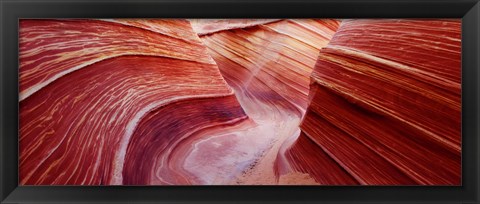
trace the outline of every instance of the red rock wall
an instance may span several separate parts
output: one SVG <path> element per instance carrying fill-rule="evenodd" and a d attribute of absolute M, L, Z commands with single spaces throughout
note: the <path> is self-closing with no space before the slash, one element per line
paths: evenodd
<path fill-rule="evenodd" d="M 353 177 L 358 184 L 403 185 L 417 184 L 434 185 L 461 185 L 461 82 L 461 54 L 461 20 L 344 20 L 329 44 L 321 51 L 313 72 L 310 87 L 310 104 L 301 125 L 302 133 L 299 140 L 287 151 L 288 159 L 294 169 L 314 175 L 317 182 L 324 184 L 351 184 L 349 178 Z M 336 169 L 340 167 L 349 174 L 335 180 L 324 180 L 324 168 Z M 325 154 L 336 163 L 326 163 Z M 318 156 L 312 156 L 311 151 L 319 152 Z"/>
<path fill-rule="evenodd" d="M 323 20 L 300 19 L 298 20 L 285 20 L 239 29 L 226 30 L 208 35 L 202 35 L 201 38 L 205 44 L 209 48 L 209 52 L 218 65 L 222 74 L 231 87 L 236 90 L 237 95 L 244 95 L 248 98 L 252 98 L 276 106 L 283 106 L 288 109 L 303 112 L 307 105 L 307 98 L 311 73 L 316 62 L 319 50 L 329 42 L 339 24 L 337 20 Z"/>
<path fill-rule="evenodd" d="M 19 166 L 20 184 L 32 185 L 39 184 L 97 185 L 102 184 L 148 184 L 155 181 L 150 179 L 160 167 L 153 159 L 167 157 L 171 149 L 181 140 L 197 131 L 217 125 L 229 125 L 233 121 L 244 120 L 246 116 L 203 45 L 186 20 L 158 21 L 154 20 L 134 21 L 123 20 L 110 22 L 97 20 L 20 20 L 20 111 Z M 192 126 L 196 128 L 179 131 L 184 126 Z M 149 162 L 141 165 L 137 162 L 143 159 Z M 203 104 L 194 107 L 190 103 Z M 171 168 L 162 171 L 177 171 Z"/>

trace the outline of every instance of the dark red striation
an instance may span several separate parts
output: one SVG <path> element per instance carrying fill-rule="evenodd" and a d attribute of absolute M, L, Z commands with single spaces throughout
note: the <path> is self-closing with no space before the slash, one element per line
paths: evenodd
<path fill-rule="evenodd" d="M 309 174 L 316 179 L 317 184 L 336 185 L 355 185 L 359 183 L 347 172 L 330 156 L 323 150 L 318 148 L 317 144 L 303 133 L 301 133 L 292 148 L 284 154 L 285 160 L 278 159 L 276 160 L 277 174 L 280 175 L 286 174 L 294 169 L 294 170 Z M 289 161 L 299 161 L 290 163 L 283 163 Z"/>
<path fill-rule="evenodd" d="M 312 174 L 318 182 L 322 182 L 321 169 L 307 168 L 320 159 L 305 155 L 312 151 L 299 147 L 305 145 L 312 146 L 310 140 L 316 144 L 316 151 L 326 153 L 340 166 L 361 184 L 409 185 L 413 184 L 432 185 L 461 185 L 461 139 L 460 54 L 460 36 L 461 24 L 459 20 L 344 20 L 326 48 L 322 49 L 313 73 L 309 96 L 311 101 L 301 127 L 304 136 L 310 139 L 300 139 L 287 153 L 294 168 Z M 338 182 L 328 181 L 323 184 L 338 184 Z"/>

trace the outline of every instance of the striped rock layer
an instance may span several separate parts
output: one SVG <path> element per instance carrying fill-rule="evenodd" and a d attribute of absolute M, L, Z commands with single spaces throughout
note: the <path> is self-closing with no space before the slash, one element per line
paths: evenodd
<path fill-rule="evenodd" d="M 344 20 L 328 45 L 321 51 L 313 72 L 309 93 L 310 103 L 300 127 L 302 131 L 300 138 L 287 151 L 285 157 L 276 159 L 281 173 L 293 170 L 310 173 L 318 183 L 350 185 L 358 184 L 373 185 L 461 185 L 461 65 L 461 20 Z"/>
<path fill-rule="evenodd" d="M 169 157 L 173 149 L 201 131 L 217 127 L 230 126 L 247 118 L 235 97 L 231 88 L 226 84 L 217 67 L 187 20 L 20 20 L 20 123 L 19 154 L 20 184 L 28 185 L 49 184 L 85 185 L 132 184 L 161 184 L 184 183 L 185 175 L 175 176 L 182 157 L 172 161 Z"/>
<path fill-rule="evenodd" d="M 327 45 L 339 24 L 337 20 L 325 20 L 302 19 L 298 20 L 285 20 L 238 29 L 225 30 L 208 35 L 201 35 L 201 39 L 208 48 L 210 54 L 218 65 L 221 72 L 225 79 L 241 98 L 251 98 L 275 107 L 280 107 L 301 113 L 307 108 L 310 77 L 321 48 Z"/>
<path fill-rule="evenodd" d="M 194 29 L 215 27 L 218 32 L 203 34 L 205 29 L 198 31 L 211 56 L 213 57 L 226 81 L 235 91 L 236 96 L 251 119 L 260 126 L 272 127 L 270 131 L 257 132 L 257 137 L 268 138 L 271 144 L 263 152 L 244 178 L 240 178 L 235 184 L 274 184 L 279 179 L 274 176 L 274 162 L 282 144 L 295 139 L 299 133 L 299 123 L 307 107 L 310 78 L 321 48 L 328 44 L 339 24 L 338 20 L 318 19 L 300 19 L 296 20 L 284 20 L 265 23 L 258 25 L 259 21 L 247 21 L 242 28 L 230 29 L 231 25 L 224 27 L 219 22 L 206 20 L 200 21 L 193 21 Z M 297 183 L 302 185 L 302 180 Z"/>

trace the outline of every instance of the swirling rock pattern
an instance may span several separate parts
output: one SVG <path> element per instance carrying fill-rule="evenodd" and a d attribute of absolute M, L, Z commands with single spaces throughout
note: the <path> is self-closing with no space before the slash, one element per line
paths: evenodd
<path fill-rule="evenodd" d="M 21 19 L 20 24 L 20 84 L 19 177 L 21 185 L 185 185 L 212 184 L 397 185 L 461 185 L 461 107 L 460 20 L 397 20 L 265 19 L 257 20 L 247 19 L 185 20 L 163 19 L 35 20 Z"/>
<path fill-rule="evenodd" d="M 130 171 L 123 171 L 125 165 L 136 165 L 137 155 L 148 161 L 170 154 L 161 145 L 178 143 L 182 138 L 172 133 L 190 134 L 208 127 L 203 123 L 194 121 L 209 121 L 209 125 L 230 124 L 234 121 L 245 119 L 246 116 L 206 50 L 186 20 L 169 21 L 169 24 L 148 21 L 148 25 L 156 24 L 163 29 L 144 29 L 145 24 L 130 26 L 128 22 L 115 23 L 96 20 L 77 20 L 73 21 L 61 20 L 22 20 L 20 34 L 20 74 L 22 90 L 31 90 L 35 83 L 50 82 L 20 102 L 20 184 L 79 184 L 86 185 L 109 184 L 149 184 L 145 178 L 151 176 L 157 166 L 153 163 L 143 164 L 149 167 L 135 166 L 137 175 L 125 175 Z M 178 109 L 185 101 L 196 102 L 204 105 L 193 109 Z M 196 128 L 179 131 L 179 127 L 191 126 Z M 169 117 L 159 117 L 158 112 L 169 113 Z M 179 116 L 170 115 L 172 110 L 177 108 Z M 58 78 L 57 73 L 70 72 Z M 150 145 L 159 145 L 153 151 Z M 190 40 L 185 40 L 184 36 L 189 36 Z"/>
<path fill-rule="evenodd" d="M 370 184 L 391 185 L 396 184 L 461 185 L 461 131 L 460 48 L 461 24 L 459 20 L 344 20 L 329 44 L 321 51 L 313 72 L 309 96 L 311 102 L 301 126 L 303 139 L 299 139 L 288 151 L 288 158 L 294 169 L 313 174 L 318 182 L 325 184 L 348 184 L 352 177 L 358 184 Z M 340 167 L 349 174 L 334 180 L 326 180 L 321 176 L 326 173 L 324 168 L 316 168 L 313 163 L 332 169 Z M 326 163 L 325 154 L 336 163 Z M 313 148 L 318 154 L 312 155 Z M 289 163 L 282 159 L 279 163 Z M 305 145 L 311 146 L 308 150 Z"/>

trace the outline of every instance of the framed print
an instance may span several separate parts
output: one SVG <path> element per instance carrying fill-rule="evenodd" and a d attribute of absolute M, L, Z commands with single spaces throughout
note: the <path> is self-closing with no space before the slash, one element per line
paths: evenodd
<path fill-rule="evenodd" d="M 273 1 L 177 1 L 2 1 L 1 140 L 1 201 L 6 203 L 93 202 L 137 203 L 146 202 L 331 202 L 478 203 L 479 107 L 479 2 L 475 1 L 313 1 L 301 2 Z"/>

